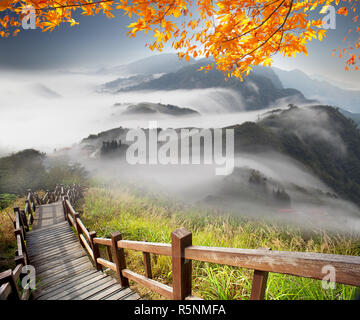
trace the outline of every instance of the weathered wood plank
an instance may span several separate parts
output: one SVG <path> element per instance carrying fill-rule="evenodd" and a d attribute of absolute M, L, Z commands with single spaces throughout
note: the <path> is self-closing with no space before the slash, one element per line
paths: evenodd
<path fill-rule="evenodd" d="M 184 254 L 186 247 L 192 246 L 192 233 L 184 228 L 180 228 L 171 233 L 172 245 L 172 264 L 173 286 L 173 300 L 184 300 L 186 297 L 191 295 L 192 281 L 192 265 L 191 260 L 185 259 L 185 254 Z"/>
<path fill-rule="evenodd" d="M 49 244 L 45 244 L 44 247 L 39 246 L 33 247 L 29 247 L 29 251 L 28 249 L 29 255 L 37 255 L 38 253 L 45 252 L 50 252 L 56 249 L 59 250 L 63 248 L 66 249 L 70 249 L 74 247 L 74 245 L 79 245 L 77 241 L 73 239 L 69 238 L 69 240 L 65 242 L 59 241 L 57 244 L 56 242 Z"/>
<path fill-rule="evenodd" d="M 117 271 L 116 266 L 116 264 L 104 259 L 100 258 L 99 259 L 98 257 L 97 262 L 105 267 L 110 269 L 116 272 Z"/>
<path fill-rule="evenodd" d="M 133 292 L 133 293 L 129 295 L 124 297 L 122 300 L 139 300 L 140 298 L 140 297 L 137 293 Z"/>
<path fill-rule="evenodd" d="M 132 292 L 133 291 L 129 288 L 124 288 L 117 284 L 114 285 L 92 296 L 87 299 L 90 300 L 97 300 L 106 299 L 107 297 L 117 293 L 121 292 L 125 295 L 124 296 Z"/>
<path fill-rule="evenodd" d="M 126 240 L 122 240 L 118 241 L 118 248 L 128 249 L 145 252 L 162 255 L 169 256 L 171 256 L 171 244 L 156 243 L 148 242 L 135 241 Z"/>
<path fill-rule="evenodd" d="M 30 233 L 27 234 L 28 239 L 30 239 L 35 242 L 43 242 L 50 241 L 54 239 L 54 237 L 60 237 L 58 238 L 66 237 L 72 234 L 71 229 L 69 228 L 65 229 L 67 228 L 61 229 L 63 228 L 55 230 L 50 230 L 45 234 L 41 235 L 35 234 L 37 235 L 34 235 Z"/>
<path fill-rule="evenodd" d="M 63 259 L 64 258 L 60 257 L 58 259 L 50 261 L 43 265 L 36 266 L 36 270 L 39 275 L 43 270 L 50 269 L 51 269 L 58 266 L 58 265 L 71 263 L 71 262 L 76 260 L 82 257 L 87 257 L 85 252 L 82 252 L 80 251 L 75 254 L 71 256 L 67 256 Z"/>
<path fill-rule="evenodd" d="M 60 264 L 55 267 L 49 268 L 40 269 L 39 271 L 38 267 L 36 270 L 38 278 L 39 277 L 44 277 L 49 274 L 55 274 L 61 271 L 67 271 L 71 270 L 74 266 L 79 266 L 85 263 L 89 263 L 87 256 L 84 256 L 73 260 L 69 262 Z"/>
<path fill-rule="evenodd" d="M 315 253 L 276 251 L 268 251 L 257 249 L 241 249 L 214 247 L 191 246 L 185 249 L 185 258 L 188 259 L 246 268 L 251 269 L 292 275 L 322 280 L 324 276 L 323 267 L 329 265 L 333 266 L 336 270 L 336 282 L 356 286 L 360 286 L 360 257 L 354 256 Z"/>
<path fill-rule="evenodd" d="M 54 252 L 48 254 L 44 253 L 42 253 L 32 258 L 32 263 L 35 265 L 39 263 L 41 264 L 46 261 L 50 260 L 62 255 L 71 255 L 71 254 L 76 252 L 79 251 L 79 248 L 75 247 L 67 250 L 58 250 Z"/>
<path fill-rule="evenodd" d="M 94 238 L 94 242 L 101 245 L 110 246 L 112 245 L 111 239 L 103 238 L 96 238 L 98 237 Z"/>
<path fill-rule="evenodd" d="M 264 271 L 254 270 L 254 273 L 252 285 L 250 300 L 263 300 L 265 296 L 266 286 L 267 281 L 268 277 L 268 272 Z"/>
<path fill-rule="evenodd" d="M 72 286 L 87 280 L 96 276 L 97 272 L 94 270 L 90 270 L 84 272 L 79 275 L 71 277 L 64 279 L 64 281 L 54 285 L 50 284 L 47 286 L 41 289 L 36 289 L 35 291 L 37 299 L 45 295 L 57 290 L 61 289 L 65 290 L 72 287 Z"/>
<path fill-rule="evenodd" d="M 151 260 L 150 253 L 144 252 L 143 253 L 144 263 L 145 275 L 147 278 L 152 279 L 152 273 L 151 264 Z"/>
<path fill-rule="evenodd" d="M 112 295 L 107 297 L 106 300 L 126 300 L 126 298 L 133 294 L 131 290 L 131 292 L 127 291 L 125 291 L 126 289 L 124 288 L 123 291 L 121 291 Z M 135 294 L 140 298 L 137 294 L 136 292 Z"/>
<path fill-rule="evenodd" d="M 132 280 L 159 294 L 164 296 L 167 298 L 172 299 L 173 297 L 173 289 L 170 287 L 157 281 L 150 279 L 149 279 L 130 270 L 126 269 L 122 270 L 123 275 L 130 280 Z"/>
<path fill-rule="evenodd" d="M 12 289 L 10 283 L 6 283 L 0 286 L 0 300 L 7 300 L 12 291 Z"/>
<path fill-rule="evenodd" d="M 90 262 L 89 264 L 86 264 L 75 267 L 71 270 L 71 274 L 70 272 L 64 272 L 41 279 L 37 279 L 41 282 L 39 282 L 39 286 L 50 284 L 55 284 L 62 281 L 62 280 L 67 278 L 70 276 L 76 275 L 81 273 L 85 271 L 91 270 L 94 268 L 93 267 Z"/>
<path fill-rule="evenodd" d="M 92 259 L 93 261 L 95 260 L 94 255 L 91 248 L 85 238 L 83 234 L 80 234 L 80 239 L 83 244 L 89 255 Z"/>
<path fill-rule="evenodd" d="M 72 229 L 64 219 L 64 210 L 61 202 L 40 206 L 38 208 L 34 223 L 34 227 L 32 231 L 27 233 L 27 247 L 29 255 L 37 273 L 37 278 L 39 282 L 36 289 L 33 294 L 34 298 L 39 300 L 56 299 L 64 300 L 73 299 L 107 299 L 115 294 L 118 299 L 128 296 L 137 298 L 130 289 L 124 289 L 119 285 L 115 279 L 104 273 L 95 270 L 87 255 L 88 253 L 94 259 L 93 250 L 95 234 L 91 237 L 85 226 L 77 214 L 77 231 L 81 231 L 79 238 L 84 246 L 84 249 Z M 116 264 L 99 258 L 105 264 L 116 270 Z M 28 298 L 28 292 L 24 292 L 23 298 Z M 116 249 L 117 258 L 119 252 L 123 249 Z M 91 245 L 86 241 L 90 240 Z"/>
<path fill-rule="evenodd" d="M 93 283 L 88 285 L 82 289 L 78 290 L 77 291 L 65 296 L 60 299 L 62 300 L 83 300 L 92 296 L 93 295 L 98 293 L 108 287 L 112 285 L 117 283 L 115 279 L 114 279 L 110 277 L 106 276 L 102 279 L 98 280 L 97 281 Z"/>
<path fill-rule="evenodd" d="M 65 289 L 61 288 L 48 294 L 43 296 L 42 299 L 46 299 L 56 300 L 61 299 L 61 298 L 66 296 L 70 297 L 72 295 L 74 296 L 80 294 L 85 291 L 89 288 L 99 285 L 99 281 L 108 278 L 105 274 L 99 274 L 95 276 L 88 279 L 83 279 L 78 283 L 72 286 Z"/>
<path fill-rule="evenodd" d="M 29 239 L 30 239 L 35 242 L 40 241 L 44 242 L 53 240 L 55 236 L 60 237 L 58 238 L 70 236 L 72 233 L 70 228 L 60 228 L 62 229 L 53 230 L 49 230 L 46 235 L 34 235 L 30 233 L 27 233 L 28 240 Z"/>

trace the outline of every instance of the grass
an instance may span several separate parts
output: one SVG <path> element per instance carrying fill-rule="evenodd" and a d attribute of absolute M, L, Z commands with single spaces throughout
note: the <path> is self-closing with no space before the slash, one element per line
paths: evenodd
<path fill-rule="evenodd" d="M 360 252 L 360 237 L 353 234 L 346 234 L 328 233 L 323 230 L 308 231 L 292 226 L 279 225 L 263 221 L 237 217 L 218 211 L 184 205 L 172 199 L 161 198 L 157 195 L 142 192 L 126 187 L 108 189 L 104 187 L 92 187 L 88 191 L 80 204 L 84 213 L 82 218 L 88 229 L 97 231 L 97 235 L 103 237 L 109 237 L 112 232 L 117 230 L 121 232 L 124 239 L 131 240 L 170 243 L 171 232 L 180 227 L 185 227 L 193 233 L 193 244 L 198 245 L 243 248 L 252 248 L 267 247 L 278 250 L 329 253 L 359 256 Z M 250 295 L 253 270 L 193 261 L 193 294 L 206 299 L 249 299 Z M 282 300 L 287 299 L 354 299 L 356 292 L 356 288 L 339 284 L 333 289 L 322 289 L 321 281 L 292 276 L 270 273 L 266 293 L 266 299 Z M 172 279 L 171 270 L 171 258 L 163 256 L 152 257 L 152 268 L 154 279 L 171 286 Z M 141 252 L 126 251 L 127 268 L 144 275 L 143 258 Z M 140 286 L 134 285 L 143 297 L 150 299 L 162 299 L 156 294 L 152 293 Z"/>
<path fill-rule="evenodd" d="M 15 266 L 14 260 L 16 248 L 16 243 L 14 233 L 14 227 L 13 222 L 15 218 L 13 207 L 18 207 L 23 208 L 24 206 L 25 197 L 7 197 L 7 207 L 1 210 L 0 211 L 0 272 L 4 271 L 11 268 L 12 270 Z"/>
<path fill-rule="evenodd" d="M 0 210 L 0 273 L 8 269 L 13 269 L 15 266 L 14 257 L 15 259 L 15 252 L 17 248 L 16 240 L 14 234 L 14 228 L 13 221 L 15 221 L 15 217 L 13 209 L 15 207 L 19 207 L 20 209 L 24 209 L 26 197 L 22 197 L 14 195 L 1 195 L 4 200 L 3 204 L 6 203 L 6 207 Z M 44 195 L 44 191 L 40 191 L 36 193 L 38 193 L 40 197 Z"/>

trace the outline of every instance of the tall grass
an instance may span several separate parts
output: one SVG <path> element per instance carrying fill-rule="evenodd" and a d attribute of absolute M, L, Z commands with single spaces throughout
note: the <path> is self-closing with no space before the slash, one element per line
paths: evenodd
<path fill-rule="evenodd" d="M 193 245 L 215 246 L 241 248 L 253 248 L 266 247 L 276 250 L 315 252 L 351 255 L 360 255 L 360 238 L 352 234 L 327 233 L 323 230 L 310 231 L 287 225 L 280 225 L 263 221 L 237 217 L 214 210 L 188 206 L 171 199 L 163 199 L 153 195 L 139 192 L 126 187 L 111 189 L 95 187 L 88 190 L 81 206 L 84 212 L 83 219 L 89 229 L 96 230 L 99 236 L 109 237 L 112 232 L 117 230 L 122 233 L 124 239 L 133 240 L 170 243 L 171 232 L 180 227 L 185 227 L 193 233 Z M 248 299 L 250 295 L 253 270 L 193 261 L 193 293 L 205 299 Z M 334 290 L 322 288 L 321 281 L 279 274 L 270 274 L 265 299 L 352 299 L 356 293 L 354 287 L 337 284 Z M 159 256 L 152 260 L 153 278 L 170 285 L 172 281 L 170 257 Z M 126 251 L 128 268 L 144 274 L 143 259 L 141 253 L 132 251 Z M 149 292 L 140 287 L 135 287 L 147 298 L 159 299 L 158 295 Z"/>
<path fill-rule="evenodd" d="M 0 211 L 0 272 L 8 269 L 12 269 L 15 267 L 15 263 L 14 259 L 17 248 L 16 240 L 14 234 L 14 226 L 13 221 L 15 221 L 14 207 L 18 207 L 24 210 L 26 197 L 12 195 L 6 197 L 7 202 L 6 203 L 7 207 L 1 210 Z M 44 191 L 38 191 L 37 193 L 40 197 L 44 197 Z M 30 229 L 31 231 L 31 224 Z"/>
<path fill-rule="evenodd" d="M 13 222 L 15 218 L 13 207 L 17 207 L 24 208 L 25 198 L 14 198 L 16 199 L 13 199 L 7 203 L 8 206 L 0 211 L 0 272 L 1 272 L 10 268 L 14 268 L 15 266 L 14 257 L 15 259 L 16 243 L 14 233 L 14 227 Z"/>

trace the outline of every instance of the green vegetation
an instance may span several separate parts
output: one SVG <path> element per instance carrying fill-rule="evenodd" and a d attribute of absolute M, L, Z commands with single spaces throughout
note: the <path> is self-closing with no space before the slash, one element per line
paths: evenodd
<path fill-rule="evenodd" d="M 112 232 L 118 230 L 123 234 L 124 239 L 131 240 L 170 243 L 171 232 L 180 227 L 184 227 L 193 232 L 193 244 L 198 245 L 243 248 L 252 248 L 267 247 L 277 250 L 317 252 L 359 256 L 360 252 L 360 237 L 350 234 L 344 235 L 327 233 L 321 230 L 309 232 L 292 226 L 281 226 L 245 218 L 234 217 L 219 211 L 186 206 L 180 203 L 132 188 L 123 186 L 118 188 L 91 188 L 87 192 L 83 201 L 77 204 L 84 210 L 83 221 L 90 230 L 96 230 L 98 235 L 102 237 L 109 237 Z M 193 293 L 206 299 L 248 299 L 250 295 L 252 275 L 252 271 L 244 269 L 199 262 L 193 262 Z M 324 290 L 321 285 L 321 281 L 277 274 L 270 274 L 266 294 L 266 299 L 352 299 L 356 293 L 354 287 L 337 284 L 334 290 Z M 171 284 L 171 258 L 158 255 L 157 259 L 152 259 L 153 278 L 164 283 Z M 142 253 L 126 250 L 128 268 L 142 274 L 144 273 Z M 161 297 L 137 285 L 135 286 L 144 297 L 156 299 Z"/>
<path fill-rule="evenodd" d="M 269 111 L 266 117 L 256 123 L 248 122 L 230 127 L 235 129 L 235 152 L 244 152 L 253 153 L 271 151 L 277 152 L 296 160 L 303 164 L 309 171 L 334 190 L 336 194 L 343 198 L 351 201 L 360 206 L 360 131 L 355 122 L 347 118 L 336 109 L 329 106 L 314 106 L 306 108 L 299 108 L 291 104 L 289 109 Z"/>
<path fill-rule="evenodd" d="M 4 271 L 10 268 L 14 268 L 15 266 L 14 260 L 16 248 L 16 243 L 14 235 L 14 228 L 13 221 L 15 220 L 15 216 L 13 211 L 13 207 L 23 207 L 24 205 L 25 197 L 17 198 L 10 194 L 6 201 L 8 205 L 4 208 L 0 208 L 0 272 Z M 14 199 L 11 202 L 10 199 Z"/>
<path fill-rule="evenodd" d="M 87 171 L 77 163 L 73 164 L 68 159 L 60 158 L 48 158 L 45 154 L 33 149 L 27 149 L 0 159 L 0 194 L 8 193 L 11 194 L 24 195 L 27 189 L 38 190 L 54 189 L 56 184 L 66 184 L 77 183 L 85 186 L 87 182 Z"/>
<path fill-rule="evenodd" d="M 0 194 L 0 210 L 5 208 L 11 205 L 16 199 L 16 195 L 12 194 L 8 194 L 6 193 L 4 194 Z"/>
<path fill-rule="evenodd" d="M 27 149 L 0 159 L 0 272 L 10 268 L 15 268 L 14 261 L 16 247 L 13 222 L 15 218 L 13 211 L 13 207 L 24 207 L 25 198 L 23 197 L 28 189 L 37 190 L 53 190 L 56 184 L 68 184 L 77 183 L 83 185 L 87 185 L 87 172 L 78 164 L 71 163 L 66 159 L 54 158 L 47 158 L 44 154 L 32 149 Z"/>

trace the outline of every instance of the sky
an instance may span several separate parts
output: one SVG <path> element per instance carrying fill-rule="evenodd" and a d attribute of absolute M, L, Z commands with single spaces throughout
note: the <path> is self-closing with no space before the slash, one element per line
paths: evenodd
<path fill-rule="evenodd" d="M 22 30 L 17 37 L 0 38 L 0 72 L 6 70 L 15 70 L 22 71 L 29 70 L 70 69 L 88 68 L 95 69 L 99 67 L 124 64 L 153 54 L 149 49 L 145 48 L 145 43 L 154 40 L 151 36 L 146 37 L 140 34 L 135 38 L 131 38 L 126 35 L 127 30 L 126 26 L 132 21 L 127 17 L 123 16 L 122 12 L 117 12 L 115 19 L 109 19 L 102 15 L 90 17 L 78 15 L 76 17 L 80 24 L 76 26 L 62 25 L 51 32 L 41 32 L 41 30 Z M 275 56 L 275 65 L 284 69 L 299 69 L 311 75 L 312 74 L 334 80 L 346 87 L 360 88 L 360 72 L 344 72 L 345 61 L 336 57 L 331 57 L 331 50 L 343 44 L 342 40 L 350 27 L 349 17 L 336 16 L 336 30 L 328 30 L 328 38 L 321 42 L 315 39 L 309 46 L 309 56 L 299 55 L 295 58 L 284 58 L 280 56 Z M 168 48 L 165 52 L 176 52 Z"/>

